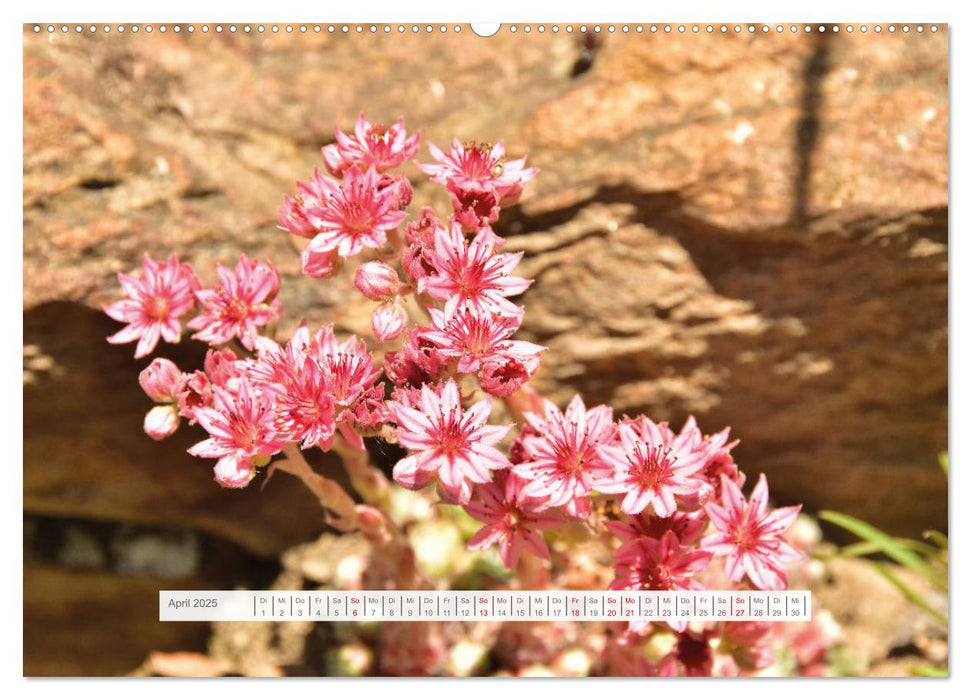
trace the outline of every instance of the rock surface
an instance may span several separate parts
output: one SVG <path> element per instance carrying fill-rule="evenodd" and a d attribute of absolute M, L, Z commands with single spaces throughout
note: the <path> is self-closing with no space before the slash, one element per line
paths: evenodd
<path fill-rule="evenodd" d="M 167 624 L 158 621 L 158 590 L 177 587 L 200 587 L 212 583 L 195 580 L 173 581 L 169 579 L 140 576 L 120 576 L 101 572 L 80 572 L 51 566 L 27 564 L 24 570 L 24 676 L 114 676 L 127 672 L 143 661 L 148 650 L 176 651 L 191 647 L 203 647 L 208 633 L 208 625 L 204 623 Z"/>
<path fill-rule="evenodd" d="M 24 335 L 29 353 L 24 390 L 24 472 L 25 512 L 49 516 L 74 517 L 155 525 L 181 524 L 236 542 L 259 556 L 272 557 L 285 547 L 312 538 L 324 529 L 323 514 L 317 501 L 297 480 L 281 474 L 267 482 L 264 489 L 225 490 L 214 482 L 210 464 L 187 455 L 186 449 L 206 436 L 202 428 L 182 426 L 177 434 L 162 442 L 155 442 L 142 431 L 142 419 L 153 403 L 133 380 L 143 365 L 132 359 L 130 350 L 102 342 L 115 324 L 97 311 L 58 301 L 32 308 L 25 313 Z M 172 358 L 186 368 L 200 366 L 205 350 L 194 344 L 179 345 Z"/>
<path fill-rule="evenodd" d="M 459 35 L 200 34 L 25 34 L 24 59 L 25 507 L 28 511 L 152 522 L 185 522 L 235 540 L 259 553 L 272 553 L 321 531 L 315 503 L 281 476 L 261 492 L 228 493 L 213 485 L 207 465 L 183 454 L 194 435 L 155 445 L 139 429 L 146 400 L 138 391 L 132 349 L 103 343 L 116 325 L 98 314 L 101 305 L 117 298 L 115 272 L 135 269 L 144 250 L 158 257 L 175 251 L 204 271 L 244 253 L 271 258 L 282 270 L 288 329 L 304 316 L 314 323 L 336 318 L 347 329 L 361 326 L 348 276 L 326 284 L 301 278 L 292 242 L 274 226 L 281 195 L 313 169 L 335 123 L 347 129 L 362 108 L 374 119 L 404 118 L 430 141 L 443 145 L 454 136 L 504 142 L 543 170 L 519 205 L 506 212 L 496 228 L 527 254 L 522 268 L 537 281 L 525 296 L 524 336 L 550 346 L 535 385 L 562 404 L 577 390 L 593 401 L 679 423 L 691 412 L 709 432 L 731 424 L 741 465 L 750 474 L 768 473 L 776 501 L 850 512 L 898 533 L 947 527 L 946 485 L 936 463 L 947 436 L 947 34 L 620 34 L 605 35 L 589 69 L 577 75 L 582 43 L 566 32 L 477 38 L 466 29 Z M 440 196 L 411 167 L 419 201 Z M 179 347 L 177 357 L 187 361 L 195 350 Z"/>

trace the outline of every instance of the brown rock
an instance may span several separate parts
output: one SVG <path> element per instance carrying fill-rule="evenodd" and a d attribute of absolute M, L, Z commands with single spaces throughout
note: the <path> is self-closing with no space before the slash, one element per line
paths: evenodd
<path fill-rule="evenodd" d="M 228 491 L 213 481 L 212 464 L 189 456 L 185 449 L 206 436 L 202 428 L 183 425 L 173 437 L 157 443 L 142 432 L 142 419 L 152 403 L 137 384 L 137 374 L 145 362 L 132 360 L 130 347 L 110 346 L 103 340 L 116 324 L 99 312 L 69 303 L 48 303 L 25 312 L 24 336 L 31 353 L 25 369 L 24 406 L 24 510 L 31 513 L 147 524 L 182 524 L 235 542 L 266 558 L 293 544 L 311 539 L 325 529 L 321 510 L 315 498 L 296 480 L 280 473 L 263 487 Z M 183 367 L 200 367 L 199 346 L 184 343 L 171 358 Z"/>
<path fill-rule="evenodd" d="M 462 34 L 378 35 L 65 35 L 25 36 L 24 301 L 28 321 L 76 316 L 92 327 L 101 324 L 83 313 L 117 297 L 114 272 L 136 268 L 141 254 L 178 252 L 203 270 L 240 254 L 271 257 L 283 270 L 287 326 L 345 316 L 351 270 L 333 284 L 301 279 L 291 242 L 274 228 L 279 195 L 312 170 L 335 122 L 347 129 L 360 109 L 381 120 L 402 116 L 438 145 L 458 137 L 505 141 L 513 157 L 526 152 L 543 171 L 496 227 L 527 255 L 523 268 L 538 279 L 527 295 L 524 335 L 550 346 L 537 386 L 562 403 L 578 390 L 590 400 L 680 423 L 691 412 L 709 432 L 731 423 L 744 470 L 768 473 L 776 500 L 849 511 L 899 533 L 946 525 L 946 486 L 936 465 L 947 435 L 947 32 L 932 34 L 613 34 L 606 37 L 589 71 L 571 78 L 580 45 L 568 34 L 474 36 Z M 206 466 L 175 454 L 188 444 L 154 445 L 139 433 L 141 410 L 129 351 L 100 344 L 112 325 L 86 332 L 88 365 L 39 347 L 86 378 L 46 379 L 25 389 L 25 504 L 48 513 L 110 509 L 144 518 L 185 518 L 253 544 L 253 534 L 280 541 L 310 534 L 290 518 L 315 506 L 271 506 L 276 480 L 263 493 L 226 494 L 210 484 Z M 409 165 L 417 186 L 416 203 L 442 194 L 426 186 Z M 82 392 L 103 398 L 95 411 L 75 397 Z M 241 534 L 253 517 L 268 518 Z"/>
<path fill-rule="evenodd" d="M 141 663 L 149 650 L 178 651 L 189 648 L 204 649 L 209 627 L 206 623 L 163 623 L 158 621 L 158 591 L 162 589 L 199 586 L 199 581 L 181 581 L 143 576 L 118 576 L 109 572 L 73 570 L 59 567 L 27 563 L 24 570 L 24 676 L 92 676 L 123 675 Z"/>
<path fill-rule="evenodd" d="M 826 562 L 824 579 L 813 587 L 814 604 L 830 613 L 841 629 L 839 642 L 853 661 L 868 671 L 867 675 L 910 675 L 895 672 L 900 656 L 921 653 L 928 634 L 945 648 L 943 659 L 933 659 L 934 663 L 947 662 L 947 630 L 931 616 L 907 600 L 896 587 L 880 574 L 870 560 L 837 557 Z M 894 564 L 887 564 L 889 570 L 936 610 L 947 615 L 947 595 L 936 590 L 922 577 Z M 930 663 L 928 656 L 923 656 L 917 664 L 911 660 L 909 668 Z"/>

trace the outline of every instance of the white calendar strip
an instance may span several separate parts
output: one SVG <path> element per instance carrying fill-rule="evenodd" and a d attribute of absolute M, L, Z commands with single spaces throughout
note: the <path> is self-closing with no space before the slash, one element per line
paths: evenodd
<path fill-rule="evenodd" d="M 812 605 L 810 591 L 493 591 L 159 591 L 159 621 L 386 621 L 413 620 L 442 621 L 467 620 L 537 621 L 541 620 L 606 621 L 631 620 L 665 621 L 678 620 L 719 621 L 786 621 L 811 619 Z"/>

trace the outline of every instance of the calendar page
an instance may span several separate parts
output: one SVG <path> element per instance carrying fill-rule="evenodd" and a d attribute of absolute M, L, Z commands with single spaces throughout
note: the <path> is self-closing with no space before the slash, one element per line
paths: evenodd
<path fill-rule="evenodd" d="M 23 378 L 23 675 L 163 677 L 944 677 L 949 674 L 948 509 L 949 23 L 930 7 L 812 20 L 808 7 L 753 11 L 728 4 L 674 20 L 646 6 L 599 15 L 597 5 L 522 21 L 523 7 L 481 23 L 452 7 L 406 20 L 407 6 L 375 16 L 322 5 L 296 12 L 265 6 L 197 21 L 120 21 L 81 5 L 57 17 L 26 17 L 23 24 L 23 243 L 22 278 Z"/>

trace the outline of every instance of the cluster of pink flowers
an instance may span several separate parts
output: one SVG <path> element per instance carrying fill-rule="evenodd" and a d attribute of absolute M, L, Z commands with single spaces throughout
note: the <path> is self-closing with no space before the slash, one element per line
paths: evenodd
<path fill-rule="evenodd" d="M 160 338 L 175 344 L 181 339 L 181 318 L 199 307 L 199 314 L 188 322 L 187 327 L 199 331 L 193 337 L 215 346 L 237 338 L 247 349 L 252 349 L 260 329 L 280 316 L 280 305 L 275 299 L 280 287 L 280 276 L 271 264 L 241 257 L 234 270 L 218 267 L 219 284 L 212 288 L 203 288 L 190 264 L 180 263 L 174 254 L 166 263 L 160 263 L 145 254 L 142 278 L 120 273 L 118 278 L 127 298 L 106 306 L 105 311 L 111 318 L 129 325 L 107 339 L 109 343 L 120 344 L 138 341 L 135 354 L 136 359 L 152 354 Z"/>
<path fill-rule="evenodd" d="M 141 385 L 157 405 L 145 417 L 145 431 L 156 440 L 172 434 L 183 418 L 209 434 L 189 452 L 215 461 L 216 480 L 226 487 L 243 487 L 282 449 L 364 449 L 364 438 L 375 437 L 401 445 L 408 454 L 393 466 L 393 480 L 408 490 L 434 486 L 443 502 L 460 506 L 483 525 L 467 544 L 473 550 L 497 546 L 506 568 L 514 570 L 525 553 L 548 561 L 557 530 L 580 522 L 614 543 L 614 589 L 683 590 L 730 584 L 765 589 L 785 589 L 788 566 L 803 556 L 785 538 L 800 508 L 769 509 L 767 480 L 762 475 L 747 501 L 741 490 L 745 479 L 732 458 L 728 429 L 707 437 L 691 417 L 678 432 L 645 416 L 616 418 L 610 406 L 587 407 L 579 395 L 563 410 L 525 386 L 538 369 L 544 347 L 515 338 L 525 313 L 515 300 L 533 282 L 515 274 L 523 253 L 501 252 L 506 242 L 492 230 L 502 208 L 516 202 L 538 170 L 506 158 L 502 144 L 454 143 L 448 153 L 429 145 L 433 161 L 416 166 L 447 190 L 453 210 L 443 219 L 426 206 L 407 222 L 413 191 L 408 177 L 395 171 L 418 154 L 419 134 L 408 135 L 401 120 L 389 127 L 368 122 L 362 114 L 351 135 L 336 131 L 336 142 L 322 149 L 323 165 L 278 210 L 281 228 L 308 241 L 302 253 L 302 271 L 312 278 L 332 277 L 355 258 L 354 286 L 373 303 L 372 332 L 385 351 L 376 357 L 359 337 L 338 340 L 331 325 L 314 332 L 302 323 L 284 345 L 268 335 L 279 316 L 280 276 L 271 263 L 241 257 L 234 269 L 217 267 L 215 287 L 204 287 L 191 267 L 174 257 L 162 264 L 146 256 L 141 277 L 118 275 L 127 298 L 105 307 L 108 315 L 129 325 L 108 339 L 113 343 L 137 342 L 136 358 L 152 353 L 160 338 L 174 344 L 181 337 L 181 317 L 196 312 L 186 325 L 210 347 L 202 370 L 184 372 L 168 359 L 157 358 L 140 374 Z M 689 630 L 684 625 L 671 627 L 680 637 L 675 649 L 652 670 L 659 674 L 711 672 L 708 631 Z M 760 630 L 735 627 L 731 642 L 761 660 Z M 522 425 L 489 423 L 497 401 Z M 623 643 L 648 631 L 633 624 Z M 366 513 L 380 523 L 379 509 Z"/>

